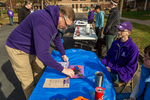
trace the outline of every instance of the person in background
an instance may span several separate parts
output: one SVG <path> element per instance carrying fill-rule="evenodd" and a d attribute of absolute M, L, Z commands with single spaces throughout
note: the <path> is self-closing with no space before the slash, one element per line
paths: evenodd
<path fill-rule="evenodd" d="M 18 14 L 18 22 L 19 24 L 30 14 L 30 10 L 32 6 L 32 2 L 28 0 L 26 1 L 25 2 L 25 6 L 23 6 L 23 7 L 19 9 Z"/>
<path fill-rule="evenodd" d="M 10 7 L 8 7 L 7 14 L 8 14 L 11 26 L 13 25 L 13 18 L 14 14 Z"/>
<path fill-rule="evenodd" d="M 38 6 L 36 4 L 34 7 L 34 12 L 38 10 Z"/>
<path fill-rule="evenodd" d="M 117 93 L 116 96 L 116 100 L 150 100 L 150 93 L 149 95 L 150 91 L 150 45 L 146 47 L 145 46 L 144 52 L 143 65 L 141 67 L 141 73 L 138 81 L 132 92 L 133 93 Z"/>
<path fill-rule="evenodd" d="M 30 10 L 31 14 L 32 13 L 34 12 L 32 7 Z"/>
<path fill-rule="evenodd" d="M 115 82 L 123 82 L 123 83 L 127 82 L 133 77 L 135 72 L 137 68 L 137 64 L 138 60 L 139 52 L 138 48 L 134 42 L 133 42 L 131 37 L 129 37 L 132 31 L 132 26 L 131 22 L 127 21 L 126 21 L 124 22 L 123 22 L 119 25 L 115 26 L 118 28 L 118 35 L 119 39 L 113 42 L 110 49 L 108 50 L 107 54 L 104 59 L 101 60 L 101 63 L 106 66 L 106 67 L 108 71 L 112 81 Z"/>
<path fill-rule="evenodd" d="M 102 26 L 103 28 L 104 20 L 104 11 L 101 11 L 101 7 L 100 6 L 96 6 L 95 9 L 96 14 L 97 12 L 96 16 L 96 20 L 95 27 L 97 37 L 99 34 L 101 37 L 101 32 L 100 34 L 101 30 Z"/>
<path fill-rule="evenodd" d="M 74 71 L 68 68 L 65 68 L 55 60 L 54 60 L 49 51 L 50 44 L 53 42 L 60 53 L 63 61 L 69 62 L 69 58 L 66 55 L 65 50 L 62 43 L 59 31 L 60 30 L 66 29 L 74 22 L 75 18 L 75 14 L 72 8 L 68 6 L 61 5 L 59 6 L 49 6 L 44 10 L 40 10 L 33 13 L 29 15 L 28 16 L 21 24 L 14 29 L 7 39 L 6 44 L 6 49 L 13 68 L 16 75 L 21 83 L 26 99 L 28 99 L 34 88 L 36 83 L 37 83 L 44 71 L 45 67 L 43 64 L 63 73 L 70 77 L 74 76 Z"/>
<path fill-rule="evenodd" d="M 98 35 L 98 40 L 97 40 L 95 45 L 94 48 L 90 49 L 93 51 L 97 51 L 98 50 L 97 56 L 100 57 L 102 55 L 101 50 L 101 46 L 103 42 L 104 45 L 105 41 L 106 40 L 101 39 L 102 32 L 101 34 L 102 30 L 102 29 L 104 22 L 104 11 L 99 10 L 101 9 L 100 6 L 96 6 L 95 9 L 96 14 L 97 12 L 96 18 L 95 29 L 97 37 Z"/>
<path fill-rule="evenodd" d="M 94 21 L 94 11 L 91 7 L 89 10 L 88 17 L 88 24 L 89 22 L 91 29 L 93 26 L 92 25 Z"/>
<path fill-rule="evenodd" d="M 44 9 L 46 9 L 46 7 L 48 6 L 44 5 Z"/>
<path fill-rule="evenodd" d="M 112 43 L 115 39 L 118 33 L 117 31 L 117 27 L 114 26 L 121 24 L 120 23 L 120 13 L 117 6 L 118 6 L 119 0 L 111 0 L 110 2 L 110 6 L 111 10 L 109 11 L 110 13 L 107 20 L 104 30 L 103 34 L 106 36 L 106 42 L 107 52 L 111 46 Z"/>

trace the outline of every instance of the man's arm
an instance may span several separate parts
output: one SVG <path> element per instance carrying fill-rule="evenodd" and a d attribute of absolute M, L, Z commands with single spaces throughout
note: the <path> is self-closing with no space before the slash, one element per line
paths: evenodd
<path fill-rule="evenodd" d="M 52 38 L 50 35 L 51 33 L 52 35 L 52 28 L 53 27 L 44 25 L 40 25 L 38 26 L 34 26 L 33 29 L 34 40 L 36 52 L 36 54 L 39 60 L 40 60 L 46 65 L 52 68 L 61 72 L 62 72 L 64 68 L 62 68 L 64 67 L 60 65 L 62 64 L 57 63 L 57 61 L 53 59 L 50 53 L 49 52 L 50 42 Z"/>
<path fill-rule="evenodd" d="M 131 94 L 130 97 L 131 97 L 135 100 L 136 100 L 137 95 L 139 90 L 139 85 L 141 77 L 141 74 L 139 78 L 139 79 Z"/>
<path fill-rule="evenodd" d="M 100 30 L 103 26 L 104 22 L 104 16 L 101 12 L 99 17 L 101 17 L 99 19 L 100 23 L 99 28 Z"/>
<path fill-rule="evenodd" d="M 22 9 L 19 9 L 18 14 L 18 19 L 19 25 L 23 20 L 23 16 Z"/>
<path fill-rule="evenodd" d="M 54 41 L 53 41 L 56 47 L 63 57 L 64 54 L 65 55 L 66 55 L 65 52 L 65 50 L 62 43 L 59 31 L 58 32 L 58 33 L 55 38 Z"/>

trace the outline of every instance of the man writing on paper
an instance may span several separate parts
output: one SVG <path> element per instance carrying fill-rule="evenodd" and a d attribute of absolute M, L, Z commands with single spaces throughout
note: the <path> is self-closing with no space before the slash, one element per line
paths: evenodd
<path fill-rule="evenodd" d="M 47 6 L 47 8 L 46 9 L 37 11 L 31 14 L 24 20 L 22 22 L 16 29 L 14 29 L 8 38 L 6 44 L 6 49 L 16 75 L 20 81 L 24 92 L 27 100 L 35 87 L 34 79 L 36 83 L 37 83 L 41 76 L 44 70 L 44 66 L 43 63 L 48 66 L 65 74 L 70 76 L 70 77 L 74 76 L 74 74 L 73 70 L 66 68 L 65 68 L 58 63 L 54 60 L 49 52 L 49 47 L 52 41 L 53 41 L 61 55 L 63 60 L 68 62 L 68 58 L 65 53 L 65 50 L 61 41 L 60 35 L 58 29 L 61 30 L 66 28 L 66 29 L 72 24 L 75 19 L 75 15 L 73 9 L 70 7 L 61 5 L 59 6 Z"/>

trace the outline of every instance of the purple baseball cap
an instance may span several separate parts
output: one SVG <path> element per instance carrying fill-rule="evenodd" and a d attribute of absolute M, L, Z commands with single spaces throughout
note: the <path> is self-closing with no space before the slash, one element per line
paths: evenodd
<path fill-rule="evenodd" d="M 133 29 L 132 23 L 128 21 L 124 21 L 126 22 L 122 22 L 119 26 L 118 24 L 117 27 L 119 30 L 123 30 L 127 29 L 131 31 L 132 33 L 132 27 Z"/>

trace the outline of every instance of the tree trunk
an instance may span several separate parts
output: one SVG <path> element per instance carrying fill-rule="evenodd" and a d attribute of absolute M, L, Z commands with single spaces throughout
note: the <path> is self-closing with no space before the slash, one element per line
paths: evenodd
<path fill-rule="evenodd" d="M 136 0 L 135 0 L 134 7 L 135 10 L 136 8 Z"/>
<path fill-rule="evenodd" d="M 43 0 L 41 0 L 41 6 L 43 10 Z"/>
<path fill-rule="evenodd" d="M 99 0 L 97 0 L 97 5 L 99 5 Z"/>
<path fill-rule="evenodd" d="M 122 15 L 123 2 L 125 0 L 119 0 L 119 7 L 120 15 Z"/>
<path fill-rule="evenodd" d="M 145 0 L 145 4 L 144 9 L 145 11 L 147 7 L 147 0 Z"/>
<path fill-rule="evenodd" d="M 0 20 L 4 19 L 2 11 L 2 7 L 0 7 Z M 1 3 L 1 0 L 0 1 Z"/>

